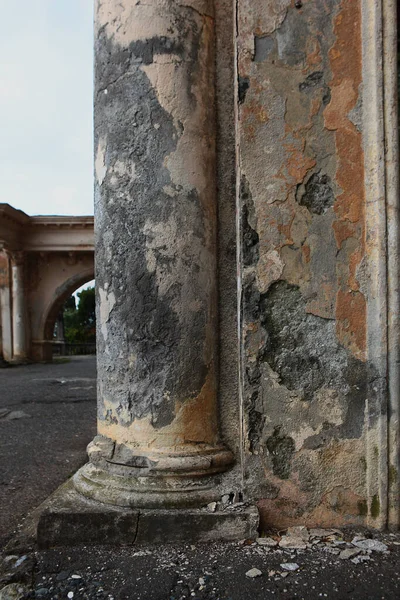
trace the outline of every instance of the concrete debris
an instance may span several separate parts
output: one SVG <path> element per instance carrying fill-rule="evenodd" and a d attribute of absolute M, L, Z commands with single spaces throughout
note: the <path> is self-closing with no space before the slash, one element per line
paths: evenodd
<path fill-rule="evenodd" d="M 340 549 L 334 547 L 328 546 L 324 546 L 322 549 L 326 552 L 334 555 L 338 555 L 340 553 Z"/>
<path fill-rule="evenodd" d="M 295 526 L 293 527 L 289 527 L 286 534 L 286 537 L 292 537 L 290 538 L 300 539 L 306 542 L 307 541 L 309 540 L 309 534 L 308 529 L 304 526 Z"/>
<path fill-rule="evenodd" d="M 309 530 L 309 534 L 311 538 L 315 537 L 320 538 L 324 538 L 331 535 L 335 534 L 334 530 L 330 529 L 312 528 L 310 529 Z"/>
<path fill-rule="evenodd" d="M 278 541 L 277 541 L 270 537 L 262 537 L 256 539 L 256 543 L 260 545 L 260 546 L 275 547 L 278 545 Z"/>
<path fill-rule="evenodd" d="M 278 545 L 282 548 L 291 549 L 304 549 L 308 548 L 306 543 L 302 538 L 296 537 L 287 536 L 283 536 L 280 541 Z"/>
<path fill-rule="evenodd" d="M 339 557 L 341 559 L 348 559 L 357 555 L 360 553 L 360 550 L 356 548 L 346 548 L 340 552 Z"/>
<path fill-rule="evenodd" d="M 352 563 L 357 564 L 361 564 L 359 563 L 371 560 L 371 557 L 368 555 L 359 555 L 355 557 L 351 559 L 350 559 Z"/>
<path fill-rule="evenodd" d="M 288 571 L 295 571 L 299 569 L 299 565 L 296 563 L 281 563 L 280 566 L 283 570 Z"/>
<path fill-rule="evenodd" d="M 388 551 L 388 546 L 381 542 L 377 540 L 369 539 L 365 539 L 356 537 L 352 539 L 352 544 L 357 547 L 367 551 L 370 550 L 377 552 L 384 552 Z"/>
<path fill-rule="evenodd" d="M 255 568 L 253 568 L 246 572 L 246 576 L 250 578 L 253 578 L 258 577 L 262 575 L 262 573 L 259 569 Z"/>
<path fill-rule="evenodd" d="M 217 504 L 216 502 L 212 502 L 207 505 L 207 509 L 211 512 L 215 512 L 217 508 Z"/>

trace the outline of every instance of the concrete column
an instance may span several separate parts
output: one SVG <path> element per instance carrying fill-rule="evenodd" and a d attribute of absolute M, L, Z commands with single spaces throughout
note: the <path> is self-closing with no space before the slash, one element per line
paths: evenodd
<path fill-rule="evenodd" d="M 22 252 L 16 252 L 12 254 L 12 321 L 13 343 L 13 360 L 19 361 L 26 359 L 27 352 L 26 343 L 26 311 L 25 300 L 24 277 L 24 256 Z"/>
<path fill-rule="evenodd" d="M 1 340 L 2 358 L 9 362 L 12 358 L 12 327 L 11 323 L 10 272 L 9 258 L 6 252 L 0 249 L 0 300 L 1 322 Z"/>
<path fill-rule="evenodd" d="M 172 507 L 197 505 L 211 500 L 218 495 L 216 474 L 228 469 L 233 455 L 220 443 L 217 413 L 217 348 L 216 209 L 213 2 L 208 0 L 168 1 L 104 0 L 96 2 L 95 24 L 95 164 L 96 178 L 95 193 L 98 395 L 98 436 L 89 447 L 90 462 L 75 477 L 76 488 L 85 495 L 112 504 L 127 506 Z"/>

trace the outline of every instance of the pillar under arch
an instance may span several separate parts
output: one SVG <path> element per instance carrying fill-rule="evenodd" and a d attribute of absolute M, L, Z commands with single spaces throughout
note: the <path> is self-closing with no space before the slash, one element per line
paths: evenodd
<path fill-rule="evenodd" d="M 215 157 L 214 36 L 213 2 L 209 0 L 189 0 L 185 3 L 150 0 L 146 2 L 104 0 L 95 2 L 95 199 L 98 391 L 98 435 L 89 446 L 89 463 L 74 476 L 75 487 L 84 495 L 106 503 L 124 506 L 166 507 L 196 506 L 216 498 L 218 475 L 231 465 L 233 457 L 219 439 L 217 393 L 216 172 Z"/>
<path fill-rule="evenodd" d="M 4 247 L 0 246 L 0 312 L 1 334 L 1 340 L 0 365 L 12 361 L 12 326 L 11 303 L 10 267 L 10 261 L 9 256 Z"/>
<path fill-rule="evenodd" d="M 27 360 L 27 341 L 26 318 L 25 286 L 24 275 L 24 264 L 25 254 L 19 251 L 12 253 L 11 258 L 12 290 L 12 326 L 13 348 L 13 361 L 18 362 Z"/>

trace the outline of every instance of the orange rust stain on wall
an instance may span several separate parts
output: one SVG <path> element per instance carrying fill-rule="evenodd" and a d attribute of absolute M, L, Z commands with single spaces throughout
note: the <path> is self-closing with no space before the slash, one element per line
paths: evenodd
<path fill-rule="evenodd" d="M 357 291 L 344 291 L 340 289 L 337 294 L 336 321 L 336 331 L 339 338 L 344 345 L 352 351 L 355 356 L 361 360 L 364 360 L 364 349 L 366 346 L 366 301 L 364 295 Z"/>
<path fill-rule="evenodd" d="M 293 178 L 296 183 L 301 183 L 304 179 L 309 170 L 313 168 L 316 164 L 315 160 L 304 155 L 303 153 L 296 149 L 292 149 L 289 157 L 287 161 L 287 169 L 289 176 Z"/>
<path fill-rule="evenodd" d="M 315 45 L 313 50 L 308 54 L 307 59 L 307 67 L 314 67 L 320 65 L 322 62 L 321 51 L 320 44 L 318 40 L 315 40 Z M 305 69 L 304 72 L 307 72 L 308 69 Z"/>
<path fill-rule="evenodd" d="M 361 13 L 359 0 L 348 2 L 343 0 L 340 11 L 335 20 L 336 41 L 329 54 L 333 77 L 330 83 L 331 91 L 331 102 L 324 111 L 325 124 L 328 129 L 335 131 L 335 140 L 338 160 L 337 183 L 342 191 L 335 204 L 336 221 L 334 225 L 335 235 L 339 250 L 345 240 L 351 237 L 358 241 L 359 250 L 348 256 L 348 282 L 340 281 L 341 287 L 338 292 L 336 307 L 337 333 L 339 340 L 359 358 L 364 360 L 366 347 L 366 303 L 362 293 L 353 291 L 359 289 L 356 273 L 365 251 L 365 224 L 363 155 L 361 135 L 347 115 L 356 106 L 362 75 L 361 48 Z"/>
<path fill-rule="evenodd" d="M 185 442 L 205 442 L 213 445 L 218 442 L 218 434 L 216 414 L 216 396 L 215 379 L 212 367 L 199 394 L 196 398 L 182 402 L 177 402 L 175 407 L 176 415 L 179 429 L 184 432 L 184 436 Z"/>

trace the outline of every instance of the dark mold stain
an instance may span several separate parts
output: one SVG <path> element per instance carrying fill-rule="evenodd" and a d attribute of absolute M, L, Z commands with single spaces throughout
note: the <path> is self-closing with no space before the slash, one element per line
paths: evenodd
<path fill-rule="evenodd" d="M 250 215 L 254 217 L 254 206 L 249 186 L 246 178 L 242 175 L 240 186 L 240 196 L 242 204 L 242 246 L 243 262 L 244 266 L 250 266 L 256 263 L 259 259 L 259 235 L 251 226 L 249 222 L 249 217 Z"/>
<path fill-rule="evenodd" d="M 243 104 L 245 101 L 246 95 L 248 90 L 250 86 L 250 83 L 248 78 L 239 76 L 238 79 L 238 96 L 239 104 Z"/>
<path fill-rule="evenodd" d="M 299 84 L 299 89 L 301 92 L 305 92 L 320 85 L 323 80 L 323 72 L 321 71 L 316 71 L 307 76 L 307 77 L 304 82 L 303 82 Z"/>
<path fill-rule="evenodd" d="M 331 90 L 327 85 L 325 88 L 325 92 L 323 96 L 322 101 L 325 106 L 329 104 L 331 100 Z"/>
<path fill-rule="evenodd" d="M 355 358 L 337 342 L 334 321 L 321 318 L 306 312 L 306 305 L 298 287 L 282 281 L 273 284 L 268 291 L 260 298 L 262 323 L 266 333 L 266 339 L 264 352 L 262 357 L 279 376 L 284 386 L 301 394 L 304 400 L 313 400 L 316 392 L 325 388 L 337 391 L 338 402 L 346 397 L 346 414 L 343 425 L 338 426 L 325 423 L 322 432 L 307 439 L 304 445 L 310 448 L 317 448 L 327 444 L 333 438 L 360 438 L 363 429 L 365 400 L 370 382 L 376 383 L 376 371 L 372 366 Z"/>
<path fill-rule="evenodd" d="M 274 427 L 273 435 L 268 438 L 266 442 L 266 446 L 271 456 L 274 475 L 282 479 L 287 479 L 290 477 L 292 460 L 295 449 L 295 444 L 293 439 L 289 436 L 281 435 L 281 426 Z"/>
<path fill-rule="evenodd" d="M 142 40 L 135 41 L 130 44 L 129 49 L 133 57 L 140 60 L 143 64 L 147 65 L 153 62 L 155 54 L 174 54 L 183 57 L 184 53 L 184 46 L 182 42 L 178 40 L 174 40 L 163 36 Z"/>
<path fill-rule="evenodd" d="M 309 179 L 305 185 L 305 192 L 298 200 L 296 193 L 296 198 L 300 205 L 304 206 L 311 212 L 318 215 L 324 214 L 327 210 L 333 206 L 335 199 L 331 184 L 331 180 L 329 176 L 320 172 L 313 174 Z"/>
<path fill-rule="evenodd" d="M 263 432 L 266 418 L 265 414 L 264 414 L 262 405 L 259 405 L 259 395 L 258 391 L 253 391 L 253 392 L 248 403 L 248 427 L 250 447 L 250 451 L 254 452 L 258 445 Z"/>

